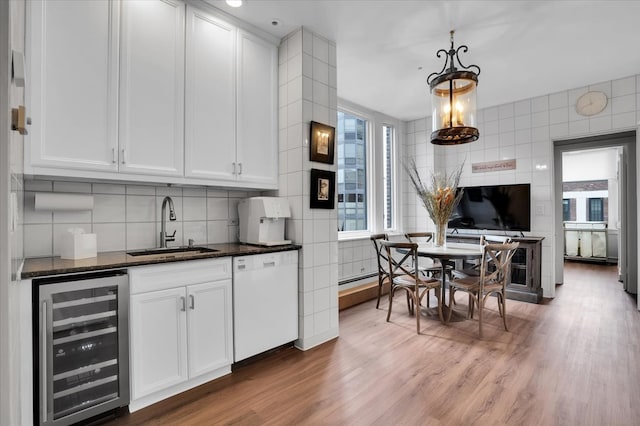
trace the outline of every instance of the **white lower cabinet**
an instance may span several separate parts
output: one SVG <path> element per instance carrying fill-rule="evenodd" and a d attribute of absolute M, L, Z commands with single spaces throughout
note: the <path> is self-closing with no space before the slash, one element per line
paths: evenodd
<path fill-rule="evenodd" d="M 231 258 L 179 262 L 168 264 L 131 268 L 129 272 L 131 293 L 130 308 L 130 347 L 131 401 L 128 408 L 132 412 L 231 372 L 231 365 L 233 361 Z"/>

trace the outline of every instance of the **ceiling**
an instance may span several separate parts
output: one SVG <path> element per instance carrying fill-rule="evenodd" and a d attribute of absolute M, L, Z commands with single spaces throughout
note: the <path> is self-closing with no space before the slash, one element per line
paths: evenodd
<path fill-rule="evenodd" d="M 477 64 L 481 69 L 478 87 L 478 108 L 484 108 L 609 80 L 640 74 L 640 1 L 493 1 L 327 0 L 246 0 L 241 8 L 231 8 L 222 0 L 205 0 L 210 4 L 279 38 L 302 26 L 336 43 L 338 97 L 402 120 L 410 120 L 430 115 L 429 91 L 426 82 L 427 74 L 441 71 L 444 62 L 435 56 L 438 49 L 449 48 L 449 30 L 455 29 L 455 47 L 465 43 L 470 49 L 460 57 L 464 65 Z M 280 21 L 276 27 L 271 24 L 274 20 Z"/>

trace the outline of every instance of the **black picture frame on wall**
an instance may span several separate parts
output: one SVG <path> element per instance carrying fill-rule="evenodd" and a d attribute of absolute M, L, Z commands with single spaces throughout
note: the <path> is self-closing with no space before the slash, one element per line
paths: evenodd
<path fill-rule="evenodd" d="M 336 172 L 316 169 L 311 169 L 310 186 L 310 208 L 334 209 L 335 199 L 335 173 Z"/>
<path fill-rule="evenodd" d="M 313 121 L 310 122 L 310 161 L 320 162 L 330 164 L 334 164 L 335 129 L 334 127 Z"/>

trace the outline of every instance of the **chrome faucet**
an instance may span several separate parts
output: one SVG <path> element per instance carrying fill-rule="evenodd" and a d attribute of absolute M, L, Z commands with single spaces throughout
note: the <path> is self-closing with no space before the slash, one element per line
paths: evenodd
<path fill-rule="evenodd" d="M 173 201 L 168 195 L 163 200 L 161 210 L 161 221 L 160 244 L 161 248 L 167 248 L 167 242 L 175 241 L 175 236 L 176 232 L 175 229 L 172 235 L 167 236 L 166 231 L 166 208 L 167 202 L 169 205 L 169 220 L 175 222 L 176 218 Z"/>

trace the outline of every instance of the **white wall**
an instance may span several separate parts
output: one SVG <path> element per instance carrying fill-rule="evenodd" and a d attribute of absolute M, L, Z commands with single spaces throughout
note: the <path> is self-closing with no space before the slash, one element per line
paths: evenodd
<path fill-rule="evenodd" d="M 583 151 L 567 152 L 563 153 L 563 182 L 569 182 L 595 180 L 617 179 L 617 168 L 618 148 L 605 148 Z"/>
<path fill-rule="evenodd" d="M 167 244 L 173 246 L 186 245 L 191 238 L 198 244 L 212 244 L 238 241 L 238 218 L 237 205 L 240 199 L 260 194 L 256 192 L 234 191 L 200 187 L 175 187 L 131 184 L 70 182 L 43 180 L 25 180 L 24 249 L 26 257 L 60 256 L 59 244 L 61 235 L 69 228 L 82 228 L 88 233 L 97 233 L 98 252 L 130 250 L 158 247 L 161 224 L 161 205 L 165 196 L 171 196 L 175 207 L 176 221 L 165 221 L 169 235 L 176 231 L 175 241 Z M 35 211 L 34 206 L 35 195 L 39 192 L 75 193 L 94 196 L 94 211 Z"/>
<path fill-rule="evenodd" d="M 640 76 L 633 76 L 622 79 L 604 82 L 485 109 L 478 111 L 480 140 L 469 144 L 447 147 L 436 147 L 433 154 L 423 160 L 425 149 L 431 151 L 435 147 L 428 142 L 432 124 L 429 117 L 412 121 L 407 128 L 407 155 L 416 155 L 422 162 L 432 164 L 444 164 L 447 170 L 451 170 L 466 159 L 461 186 L 512 183 L 531 183 L 532 203 L 532 231 L 525 234 L 544 237 L 542 248 L 542 285 L 545 297 L 553 297 L 555 293 L 555 280 L 554 259 L 555 253 L 553 183 L 553 141 L 612 133 L 637 129 L 640 118 Z M 603 112 L 591 117 L 584 117 L 576 114 L 574 105 L 578 97 L 590 90 L 602 90 L 609 98 L 609 103 Z M 407 194 L 405 223 L 408 228 L 430 223 L 422 206 L 416 203 L 416 196 L 408 185 Z M 471 164 L 493 160 L 516 159 L 516 170 L 482 173 L 471 173 Z M 482 97 L 481 87 L 477 96 Z M 585 164 L 586 169 L 594 166 Z"/>
<path fill-rule="evenodd" d="M 279 167 L 279 189 L 276 194 L 289 200 L 293 216 L 287 223 L 287 238 L 302 246 L 299 268 L 299 338 L 295 346 L 305 350 L 338 336 L 338 250 L 337 209 L 310 209 L 310 168 L 322 169 L 336 172 L 337 161 L 333 165 L 309 161 L 309 145 L 310 121 L 321 122 L 335 127 L 337 120 L 337 93 L 336 44 L 303 28 L 293 32 L 282 40 L 279 50 L 279 143 L 280 150 Z"/>

